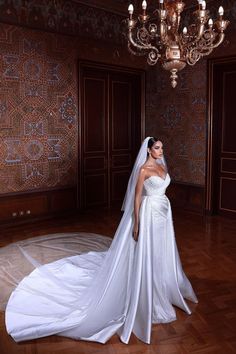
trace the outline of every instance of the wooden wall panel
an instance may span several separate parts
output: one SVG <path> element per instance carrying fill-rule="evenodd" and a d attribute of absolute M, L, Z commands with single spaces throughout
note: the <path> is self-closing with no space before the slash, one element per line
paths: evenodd
<path fill-rule="evenodd" d="M 111 188 L 112 192 L 112 200 L 114 204 L 116 201 L 119 202 L 124 198 L 126 190 L 127 185 L 127 181 L 129 178 L 129 172 L 125 171 L 117 172 L 119 171 L 112 173 L 112 184 Z"/>
<path fill-rule="evenodd" d="M 19 195 L 12 195 L 4 196 L 0 197 L 0 223 L 10 222 L 14 221 L 15 222 L 26 220 L 28 219 L 46 217 L 54 215 L 67 211 L 75 211 L 77 202 L 76 199 L 76 188 L 70 188 L 66 189 L 45 191 L 23 194 Z"/>
<path fill-rule="evenodd" d="M 222 69 L 223 80 L 222 115 L 222 152 L 232 153 L 236 154 L 236 145 L 235 141 L 236 134 L 236 130 L 235 107 L 236 109 L 235 100 L 235 94 L 236 72 L 236 62 L 233 69 L 233 67 L 228 69 L 229 68 Z"/>
<path fill-rule="evenodd" d="M 235 113 L 236 109 L 235 92 L 236 68 L 236 57 L 229 58 L 213 59 L 209 62 L 209 101 L 208 140 L 207 182 L 206 184 L 207 192 L 206 204 L 207 210 L 211 213 L 219 214 L 235 218 L 236 214 L 236 141 L 235 137 L 236 127 Z"/>
<path fill-rule="evenodd" d="M 181 210 L 186 210 L 202 214 L 204 213 L 205 201 L 205 196 L 204 198 L 205 190 L 203 186 L 201 186 L 191 185 L 182 183 L 172 182 L 168 188 L 167 191 L 167 195 L 169 198 L 172 206 Z"/>
<path fill-rule="evenodd" d="M 98 173 L 96 174 L 94 173 L 85 175 L 84 178 L 84 192 L 85 204 L 87 208 L 99 205 L 100 206 L 107 206 L 107 195 L 108 191 L 107 184 L 107 176 L 106 172 L 102 173 Z"/>
<path fill-rule="evenodd" d="M 232 178 L 222 177 L 220 183 L 220 193 L 221 191 L 220 198 L 220 210 L 228 212 L 234 212 L 236 217 L 236 178 Z"/>
<path fill-rule="evenodd" d="M 112 87 L 111 108 L 112 110 L 111 115 L 112 147 L 113 152 L 117 151 L 115 150 L 131 149 L 131 142 L 132 144 L 131 135 L 131 87 L 130 82 L 124 81 L 118 81 L 112 80 Z"/>
<path fill-rule="evenodd" d="M 87 153 L 91 152 L 92 153 L 105 152 L 106 138 L 106 126 L 107 122 L 106 111 L 106 98 L 105 94 L 106 88 L 106 83 L 104 79 L 85 77 L 83 90 L 84 94 L 84 112 L 83 110 L 84 118 L 84 152 Z"/>

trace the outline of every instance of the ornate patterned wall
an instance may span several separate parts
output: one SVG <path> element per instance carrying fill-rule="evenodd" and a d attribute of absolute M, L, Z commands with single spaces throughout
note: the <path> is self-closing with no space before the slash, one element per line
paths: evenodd
<path fill-rule="evenodd" d="M 178 86 L 175 90 L 170 86 L 169 75 L 160 69 L 152 68 L 148 71 L 147 80 L 147 119 L 146 123 L 147 129 L 147 133 L 155 136 L 161 139 L 165 146 L 165 153 L 171 175 L 174 180 L 188 183 L 200 184 L 204 184 L 205 164 L 205 141 L 206 131 L 205 127 L 206 107 L 206 61 L 201 61 L 193 68 L 187 68 L 179 74 Z"/>
<path fill-rule="evenodd" d="M 176 181 L 204 186 L 205 182 L 206 142 L 207 110 L 207 60 L 201 60 L 193 67 L 186 67 L 183 71 L 179 73 L 178 86 L 174 89 L 170 86 L 169 73 L 165 71 L 158 66 L 150 67 L 147 72 L 146 131 L 147 135 L 154 135 L 161 138 L 165 145 L 165 153 L 172 178 Z M 211 55 L 216 57 L 236 54 L 236 43 L 235 39 L 236 31 L 236 2 L 231 0 L 227 0 L 223 2 L 225 8 L 226 16 L 231 22 L 230 26 L 226 33 L 226 41 Z M 223 1 L 213 1 L 211 4 L 211 12 L 216 16 L 218 7 Z"/>
<path fill-rule="evenodd" d="M 76 141 L 77 131 L 77 92 L 75 64 L 72 43 L 54 35 L 32 31 L 6 25 L 1 25 L 0 30 L 1 77 L 0 94 L 0 137 L 1 141 L 0 158 L 0 193 L 14 192 L 71 185 L 75 184 L 76 172 L 77 145 Z"/>

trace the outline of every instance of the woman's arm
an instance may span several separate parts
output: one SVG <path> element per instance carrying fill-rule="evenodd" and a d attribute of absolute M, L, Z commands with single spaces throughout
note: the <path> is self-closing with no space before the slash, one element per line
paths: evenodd
<path fill-rule="evenodd" d="M 139 212 L 140 208 L 141 200 L 143 185 L 145 179 L 145 175 L 146 173 L 144 168 L 142 168 L 139 175 L 135 190 L 134 205 L 134 218 L 133 237 L 136 242 L 138 240 L 139 224 Z"/>

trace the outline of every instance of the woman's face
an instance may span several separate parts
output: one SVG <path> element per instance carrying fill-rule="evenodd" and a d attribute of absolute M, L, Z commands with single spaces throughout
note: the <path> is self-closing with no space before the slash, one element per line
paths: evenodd
<path fill-rule="evenodd" d="M 152 157 L 155 159 L 159 159 L 163 157 L 163 145 L 161 141 L 158 141 L 153 144 L 153 146 L 149 149 L 149 153 L 150 152 Z"/>

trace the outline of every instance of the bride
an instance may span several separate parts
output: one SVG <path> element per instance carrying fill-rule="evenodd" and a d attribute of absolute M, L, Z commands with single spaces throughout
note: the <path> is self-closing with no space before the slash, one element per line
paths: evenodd
<path fill-rule="evenodd" d="M 170 203 L 165 194 L 166 189 L 170 182 L 170 178 L 164 161 L 162 142 L 152 137 L 147 137 L 143 142 L 135 162 L 129 181 L 123 205 L 124 213 L 116 232 L 109 250 L 104 252 L 90 252 L 80 255 L 65 258 L 38 267 L 22 280 L 10 296 L 6 309 L 6 327 L 8 332 L 17 342 L 56 334 L 76 339 L 105 343 L 113 335 L 117 333 L 123 343 L 128 343 L 132 332 L 143 342 L 150 343 L 152 323 L 166 323 L 176 320 L 176 314 L 173 304 L 191 315 L 190 310 L 184 298 L 196 303 L 197 299 L 189 281 L 183 272 L 175 240 Z"/>

